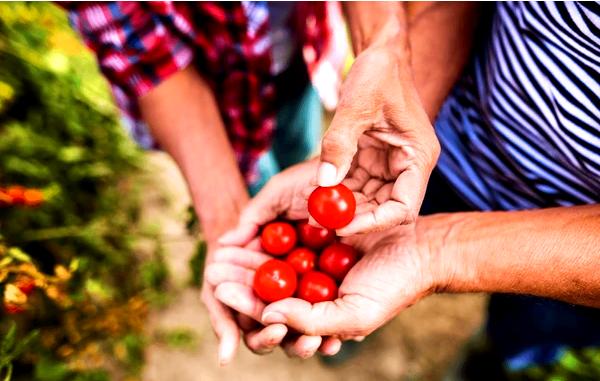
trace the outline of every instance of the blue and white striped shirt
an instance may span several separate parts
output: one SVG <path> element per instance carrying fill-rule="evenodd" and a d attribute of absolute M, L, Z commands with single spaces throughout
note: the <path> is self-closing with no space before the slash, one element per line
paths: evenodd
<path fill-rule="evenodd" d="M 443 107 L 436 123 L 436 131 L 443 146 L 438 168 L 466 200 L 480 210 L 510 210 L 595 203 L 600 201 L 600 2 L 510 2 L 497 4 L 489 39 L 475 54 L 469 67 Z"/>
<path fill-rule="evenodd" d="M 467 69 L 445 103 L 436 122 L 436 129 L 442 148 L 438 168 L 462 197 L 478 210 L 512 210 L 600 203 L 600 2 L 505 2 L 497 4 L 488 38 L 477 48 Z M 506 368 L 514 371 L 559 360 L 567 348 L 600 347 L 600 310 L 531 297 L 504 295 L 493 295 L 490 302 L 487 330 L 496 348 L 504 359 Z"/>

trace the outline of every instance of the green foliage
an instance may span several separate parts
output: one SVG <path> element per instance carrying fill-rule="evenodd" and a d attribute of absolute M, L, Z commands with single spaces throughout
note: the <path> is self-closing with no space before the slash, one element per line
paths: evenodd
<path fill-rule="evenodd" d="M 170 330 L 155 332 L 155 341 L 162 343 L 174 348 L 187 349 L 192 349 L 196 346 L 198 342 L 198 338 L 195 333 L 191 330 L 186 328 L 180 327 L 182 328 L 175 328 Z"/>
<path fill-rule="evenodd" d="M 510 379 L 517 381 L 534 381 L 538 380 L 559 381 L 591 381 L 600 379 L 600 349 L 593 347 L 588 348 L 576 349 L 570 348 L 565 351 L 559 360 L 551 364 L 529 368 L 511 375 Z"/>
<path fill-rule="evenodd" d="M 206 242 L 201 240 L 197 243 L 194 255 L 189 259 L 189 265 L 191 273 L 191 277 L 190 281 L 191 285 L 197 287 L 201 287 L 203 278 L 204 268 L 207 252 L 207 247 Z"/>
<path fill-rule="evenodd" d="M 16 184 L 43 189 L 45 202 L 37 208 L 0 207 L 0 230 L 6 250 L 0 249 L 0 270 L 7 266 L 0 274 L 0 289 L 14 281 L 15 272 L 22 268 L 35 275 L 37 290 L 26 300 L 26 311 L 16 317 L 0 314 L 0 327 L 12 320 L 18 321 L 16 341 L 21 343 L 0 354 L 0 370 L 9 371 L 16 360 L 14 378 L 32 380 L 108 380 L 107 361 L 116 359 L 129 372 L 137 372 L 141 365 L 144 341 L 141 334 L 149 297 L 156 298 L 160 294 L 166 273 L 156 236 L 148 233 L 138 220 L 139 212 L 138 188 L 134 175 L 140 170 L 141 153 L 124 134 L 106 82 L 99 73 L 95 59 L 86 49 L 68 25 L 64 11 L 49 3 L 0 3 L 0 154 L 0 186 Z M 144 264 L 135 254 L 135 242 L 142 237 L 151 242 L 153 249 Z M 26 340 L 34 330 L 39 330 L 40 345 L 28 346 Z M 25 259 L 29 261 L 27 269 L 21 266 Z M 66 282 L 63 287 L 58 280 Z"/>
<path fill-rule="evenodd" d="M 38 335 L 38 331 L 33 331 L 23 338 L 17 341 L 16 336 L 16 324 L 12 321 L 8 330 L 0 343 L 0 379 L 4 381 L 8 381 L 11 379 L 13 368 L 12 361 L 23 353 L 27 347 Z"/>

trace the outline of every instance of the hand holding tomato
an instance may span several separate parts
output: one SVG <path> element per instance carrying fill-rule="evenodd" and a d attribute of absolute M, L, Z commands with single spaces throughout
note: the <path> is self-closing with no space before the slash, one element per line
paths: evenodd
<path fill-rule="evenodd" d="M 215 289 L 215 296 L 221 302 L 239 313 L 238 322 L 244 333 L 244 340 L 249 349 L 258 354 L 268 353 L 280 345 L 289 355 L 306 358 L 311 356 L 317 351 L 326 355 L 332 355 L 338 352 L 342 342 L 338 338 L 304 335 L 300 335 L 293 339 L 286 339 L 288 331 L 286 325 L 276 324 L 263 326 L 260 322 L 265 304 L 256 294 L 253 289 L 256 270 L 273 258 L 268 255 L 260 252 L 261 246 L 258 240 L 253 240 L 243 247 L 228 246 L 218 249 L 215 253 L 213 262 L 207 266 L 205 273 L 207 282 Z"/>
<path fill-rule="evenodd" d="M 289 298 L 268 305 L 263 312 L 261 321 L 265 324 L 282 324 L 307 335 L 336 336 L 343 340 L 370 334 L 404 309 L 430 293 L 435 287 L 439 265 L 431 259 L 426 245 L 417 248 L 415 227 L 411 225 L 398 227 L 384 232 L 367 234 L 345 239 L 345 243 L 350 244 L 365 254 L 352 268 L 341 284 L 339 290 L 339 298 L 332 302 L 325 302 L 314 304 L 304 300 Z"/>
<path fill-rule="evenodd" d="M 431 123 L 421 103 L 419 95 L 416 90 L 410 66 L 400 60 L 395 52 L 378 49 L 366 49 L 356 59 L 344 83 L 339 104 L 333 119 L 323 139 L 318 174 L 318 185 L 326 187 L 339 184 L 343 181 L 352 191 L 361 195 L 360 203 L 365 205 L 357 209 L 357 214 L 349 225 L 337 231 L 338 235 L 345 236 L 373 231 L 380 231 L 397 225 L 413 223 L 417 217 L 429 177 L 436 163 L 440 148 Z"/>

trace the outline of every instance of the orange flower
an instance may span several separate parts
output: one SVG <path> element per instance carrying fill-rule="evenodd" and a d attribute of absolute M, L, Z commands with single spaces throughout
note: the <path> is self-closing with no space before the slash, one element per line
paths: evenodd
<path fill-rule="evenodd" d="M 26 275 L 22 275 L 18 276 L 15 282 L 16 287 L 24 293 L 24 294 L 29 295 L 33 292 L 36 286 L 35 283 L 34 279 Z"/>
<path fill-rule="evenodd" d="M 0 206 L 9 205 L 11 205 L 13 202 L 13 198 L 7 193 L 6 189 L 2 188 L 0 188 Z"/>
<path fill-rule="evenodd" d="M 25 309 L 23 305 L 19 305 L 12 303 L 4 303 L 4 307 L 5 311 L 9 314 L 19 314 L 25 311 Z"/>
<path fill-rule="evenodd" d="M 44 195 L 41 190 L 33 188 L 30 188 L 25 190 L 23 196 L 23 202 L 25 205 L 34 207 L 39 205 L 43 203 L 44 199 Z"/>
<path fill-rule="evenodd" d="M 25 200 L 25 194 L 26 188 L 22 186 L 18 185 L 14 185 L 7 188 L 5 192 L 11 199 L 11 204 L 20 205 L 24 204 Z"/>

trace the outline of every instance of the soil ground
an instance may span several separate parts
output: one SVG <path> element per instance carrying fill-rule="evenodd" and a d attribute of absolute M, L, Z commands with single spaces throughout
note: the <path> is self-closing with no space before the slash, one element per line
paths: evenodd
<path fill-rule="evenodd" d="M 185 349 L 158 342 L 151 343 L 146 353 L 146 364 L 143 374 L 143 381 L 208 381 L 225 380 L 238 381 L 291 380 L 331 381 L 396 380 L 439 380 L 464 343 L 481 325 L 486 298 L 482 295 L 437 295 L 430 297 L 407 310 L 363 343 L 356 356 L 341 365 L 333 367 L 324 366 L 317 358 L 303 360 L 287 358 L 281 351 L 265 356 L 254 355 L 241 345 L 240 352 L 232 364 L 222 368 L 217 365 L 216 356 L 217 343 L 210 326 L 207 315 L 199 299 L 199 290 L 188 286 L 189 272 L 188 261 L 195 247 L 195 239 L 186 234 L 184 223 L 185 210 L 189 203 L 188 193 L 180 174 L 171 160 L 163 153 L 150 153 L 148 157 L 147 164 L 157 188 L 146 191 L 144 218 L 149 222 L 160 224 L 165 246 L 165 255 L 170 271 L 170 287 L 173 298 L 170 304 L 162 310 L 151 313 L 148 329 L 150 334 L 176 329 L 187 329 L 193 332 L 197 338 L 195 345 Z"/>

